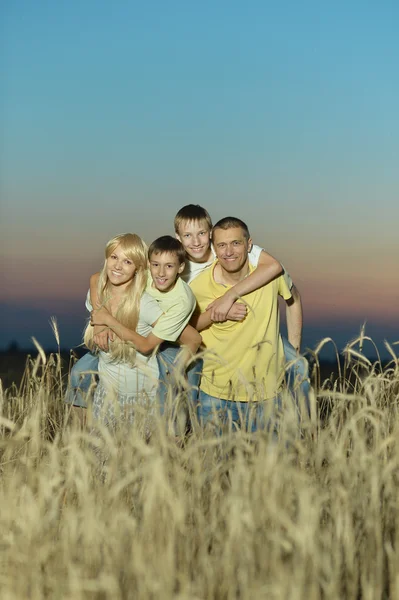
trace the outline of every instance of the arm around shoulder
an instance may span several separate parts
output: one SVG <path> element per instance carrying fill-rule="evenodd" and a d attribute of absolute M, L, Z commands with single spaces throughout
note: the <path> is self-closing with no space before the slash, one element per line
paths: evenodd
<path fill-rule="evenodd" d="M 260 253 L 257 266 L 250 275 L 232 287 L 222 296 L 211 303 L 208 307 L 211 312 L 212 321 L 224 321 L 228 319 L 227 315 L 233 304 L 237 299 L 251 293 L 273 281 L 277 277 L 283 273 L 282 265 L 272 256 L 263 250 Z"/>

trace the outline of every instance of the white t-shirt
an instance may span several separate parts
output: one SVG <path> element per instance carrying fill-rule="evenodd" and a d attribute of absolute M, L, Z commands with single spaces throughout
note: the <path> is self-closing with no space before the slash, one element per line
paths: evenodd
<path fill-rule="evenodd" d="M 144 393 L 153 398 L 156 392 L 159 376 L 158 364 L 155 355 L 146 356 L 136 351 L 136 362 L 134 367 L 124 362 L 117 362 L 106 352 L 100 350 L 98 370 L 100 379 L 104 387 L 110 387 L 114 390 L 122 394 L 137 395 Z M 145 292 L 141 298 L 139 316 L 136 332 L 146 338 L 152 331 L 152 325 L 163 313 L 157 301 Z M 91 312 L 90 293 L 86 299 L 86 308 Z"/>
<path fill-rule="evenodd" d="M 188 260 L 186 260 L 185 268 L 182 274 L 181 273 L 181 278 L 188 284 L 198 275 L 213 264 L 216 258 L 216 254 L 212 245 L 211 246 L 212 256 L 211 260 L 203 263 L 199 263 Z M 261 253 L 263 249 L 257 245 L 253 244 L 252 248 L 248 255 L 249 261 L 252 266 L 256 268 L 258 265 L 259 258 Z"/>

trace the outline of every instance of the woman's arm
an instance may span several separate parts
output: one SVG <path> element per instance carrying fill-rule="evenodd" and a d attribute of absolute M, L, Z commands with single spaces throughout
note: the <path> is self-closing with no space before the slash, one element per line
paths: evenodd
<path fill-rule="evenodd" d="M 247 277 L 232 287 L 222 296 L 214 301 L 207 307 L 207 311 L 211 311 L 211 321 L 224 321 L 228 319 L 227 314 L 237 299 L 258 289 L 269 283 L 283 273 L 283 269 L 280 263 L 263 249 L 259 258 L 258 265 L 254 271 Z"/>

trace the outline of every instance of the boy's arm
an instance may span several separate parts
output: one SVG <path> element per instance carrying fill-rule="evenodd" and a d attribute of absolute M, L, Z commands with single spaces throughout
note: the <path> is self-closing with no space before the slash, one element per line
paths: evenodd
<path fill-rule="evenodd" d="M 293 285 L 291 289 L 292 298 L 286 301 L 286 315 L 288 339 L 289 341 L 298 353 L 300 352 L 302 332 L 303 319 L 301 298 L 297 288 Z"/>
<path fill-rule="evenodd" d="M 195 354 L 198 350 L 202 342 L 201 336 L 195 328 L 189 324 L 184 328 L 178 340 L 179 343 L 187 348 L 192 353 L 190 354 Z"/>
<path fill-rule="evenodd" d="M 207 310 L 202 313 L 196 312 L 193 315 L 190 322 L 193 327 L 198 331 L 202 331 L 211 325 L 213 321 L 211 317 L 211 310 Z M 245 317 L 247 313 L 247 306 L 240 302 L 234 302 L 233 305 L 228 312 L 226 320 L 238 321 L 242 321 Z"/>
<path fill-rule="evenodd" d="M 207 307 L 207 311 L 211 311 L 211 321 L 223 321 L 227 320 L 227 316 L 229 311 L 237 299 L 258 289 L 269 283 L 277 277 L 282 274 L 283 270 L 282 266 L 276 259 L 262 249 L 259 259 L 258 265 L 254 271 L 247 277 L 228 290 L 224 295 L 214 301 Z"/>
<path fill-rule="evenodd" d="M 105 330 L 103 325 L 95 325 L 94 328 L 94 332 L 93 341 L 100 349 L 104 351 L 108 351 L 109 347 L 109 340 L 113 340 L 114 338 L 113 332 L 106 328 Z M 90 301 L 93 307 L 95 308 L 99 306 L 98 299 L 98 281 L 100 273 L 98 272 L 90 277 Z"/>
<path fill-rule="evenodd" d="M 144 354 L 149 354 L 160 344 L 165 340 L 151 333 L 146 337 L 142 336 L 135 331 L 130 330 L 117 321 L 105 307 L 102 308 L 93 310 L 91 314 L 91 321 L 92 325 L 100 325 L 109 327 L 121 340 L 132 342 L 138 351 Z M 193 354 L 197 351 L 202 341 L 200 334 L 192 327 L 187 325 L 180 335 L 178 341 L 188 347 Z M 157 323 L 165 316 L 162 315 Z"/>
<path fill-rule="evenodd" d="M 90 299 L 93 309 L 96 309 L 100 307 L 98 297 L 98 282 L 100 273 L 99 272 L 94 274 L 90 277 Z"/>
<path fill-rule="evenodd" d="M 127 341 L 132 342 L 138 351 L 143 354 L 150 354 L 163 340 L 152 333 L 147 337 L 142 336 L 135 331 L 129 329 L 123 325 L 104 307 L 98 309 L 94 309 L 91 314 L 91 324 L 105 326 L 112 330 L 122 341 Z"/>

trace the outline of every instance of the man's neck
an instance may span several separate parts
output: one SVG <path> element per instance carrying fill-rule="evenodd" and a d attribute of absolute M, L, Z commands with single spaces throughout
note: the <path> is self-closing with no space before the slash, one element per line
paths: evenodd
<path fill-rule="evenodd" d="M 233 286 L 247 277 L 250 271 L 249 266 L 249 261 L 248 258 L 246 262 L 240 271 L 232 273 L 225 270 L 219 262 L 215 266 L 214 272 L 214 276 L 215 282 L 224 285 L 229 286 Z"/>

